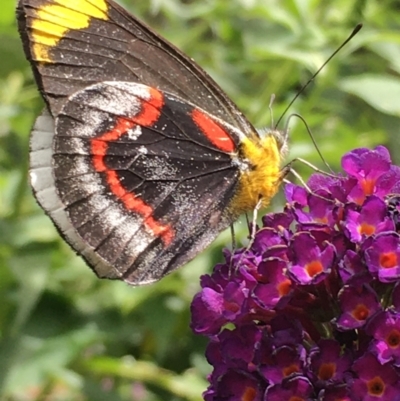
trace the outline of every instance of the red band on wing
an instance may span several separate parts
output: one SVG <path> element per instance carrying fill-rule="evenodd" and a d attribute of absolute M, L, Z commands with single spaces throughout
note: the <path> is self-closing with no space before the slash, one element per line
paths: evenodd
<path fill-rule="evenodd" d="M 202 131 L 205 136 L 209 139 L 212 144 L 222 151 L 231 153 L 235 151 L 236 147 L 230 135 L 217 123 L 207 115 L 197 109 L 193 109 L 191 117 L 196 124 Z"/>
<path fill-rule="evenodd" d="M 105 163 L 105 158 L 107 154 L 108 143 L 118 140 L 122 136 L 137 125 L 145 126 L 149 126 L 159 119 L 161 109 L 163 105 L 163 97 L 162 93 L 150 87 L 150 100 L 143 100 L 141 104 L 142 107 L 139 113 L 131 118 L 118 118 L 115 126 L 112 130 L 105 133 L 99 137 L 91 140 L 91 150 L 93 166 L 98 173 L 105 173 L 107 183 L 112 193 L 124 204 L 125 208 L 139 214 L 144 217 L 144 223 L 147 228 L 152 231 L 155 236 L 161 236 L 163 242 L 167 246 L 171 243 L 174 236 L 174 232 L 170 225 L 165 225 L 159 222 L 152 217 L 153 211 L 152 207 L 148 205 L 141 199 L 134 194 L 125 190 L 115 170 L 110 170 Z"/>
<path fill-rule="evenodd" d="M 155 122 L 159 118 L 161 109 L 164 104 L 164 100 L 163 96 L 161 92 L 153 88 L 149 88 L 150 96 L 150 101 L 143 100 L 141 105 L 142 107 L 141 112 L 137 115 L 132 117 L 132 121 L 139 125 L 144 126 L 149 126 Z"/>
<path fill-rule="evenodd" d="M 134 121 L 123 118 L 119 118 L 116 125 L 114 129 L 104 134 L 100 137 L 91 140 L 91 147 L 92 161 L 97 172 L 107 172 L 107 167 L 104 162 L 104 158 L 106 154 L 108 146 L 108 142 L 116 141 L 130 129 L 134 127 L 135 125 Z"/>

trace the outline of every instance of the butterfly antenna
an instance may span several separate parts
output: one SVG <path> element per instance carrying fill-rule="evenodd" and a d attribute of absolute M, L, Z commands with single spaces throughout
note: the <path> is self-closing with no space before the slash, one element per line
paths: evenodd
<path fill-rule="evenodd" d="M 333 170 L 329 165 L 323 156 L 316 141 L 314 136 L 311 131 L 305 119 L 300 115 L 296 113 L 292 113 L 289 117 L 286 123 L 286 125 L 285 132 L 288 128 L 289 122 L 292 117 L 296 117 L 300 119 L 303 123 L 314 146 L 319 156 L 323 163 L 332 174 L 334 174 Z"/>
<path fill-rule="evenodd" d="M 331 55 L 322 65 L 312 76 L 307 82 L 297 93 L 281 115 L 277 122 L 277 123 L 275 127 L 276 129 L 277 127 L 292 105 L 297 99 L 304 91 L 317 76 L 320 72 L 326 65 L 344 46 L 361 30 L 362 26 L 361 22 L 354 28 L 352 32 L 349 36 Z"/>
<path fill-rule="evenodd" d="M 273 111 L 273 107 L 272 107 L 275 100 L 275 94 L 271 94 L 269 105 L 270 116 L 271 122 L 270 127 L 274 127 Z"/>

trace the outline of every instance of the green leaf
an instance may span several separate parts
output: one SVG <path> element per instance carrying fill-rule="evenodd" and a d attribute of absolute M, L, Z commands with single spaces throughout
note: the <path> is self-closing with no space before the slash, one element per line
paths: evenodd
<path fill-rule="evenodd" d="M 338 86 L 344 91 L 359 97 L 377 110 L 390 115 L 400 117 L 400 105 L 399 101 L 400 97 L 400 79 L 388 76 L 367 74 L 362 74 L 364 75 L 341 79 Z"/>

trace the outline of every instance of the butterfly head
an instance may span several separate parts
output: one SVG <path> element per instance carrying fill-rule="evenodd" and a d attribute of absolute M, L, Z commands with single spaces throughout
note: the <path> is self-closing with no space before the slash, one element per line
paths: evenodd
<path fill-rule="evenodd" d="M 257 130 L 257 131 L 261 138 L 264 138 L 268 136 L 272 136 L 275 140 L 281 156 L 281 159 L 283 159 L 288 155 L 289 151 L 288 129 L 282 130 L 267 128 L 262 128 Z"/>

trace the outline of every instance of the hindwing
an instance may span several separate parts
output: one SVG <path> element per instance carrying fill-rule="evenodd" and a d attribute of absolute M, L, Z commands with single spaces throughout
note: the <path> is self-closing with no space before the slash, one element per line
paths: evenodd
<path fill-rule="evenodd" d="M 55 133 L 47 145 L 36 148 L 37 137 L 43 135 L 44 115 L 40 117 L 32 138 L 31 175 L 37 198 L 53 219 L 62 235 L 83 256 L 101 277 L 120 278 L 132 284 L 142 284 L 157 280 L 189 260 L 207 245 L 238 216 L 231 215 L 227 207 L 237 190 L 240 172 L 235 157 L 240 134 L 232 127 L 188 103 L 171 95 L 140 84 L 124 82 L 106 82 L 91 86 L 71 96 L 55 120 Z M 201 121 L 206 122 L 213 133 L 206 135 L 202 130 Z M 61 207 L 63 216 L 58 218 Z M 49 200 L 58 202 L 49 205 Z"/>

